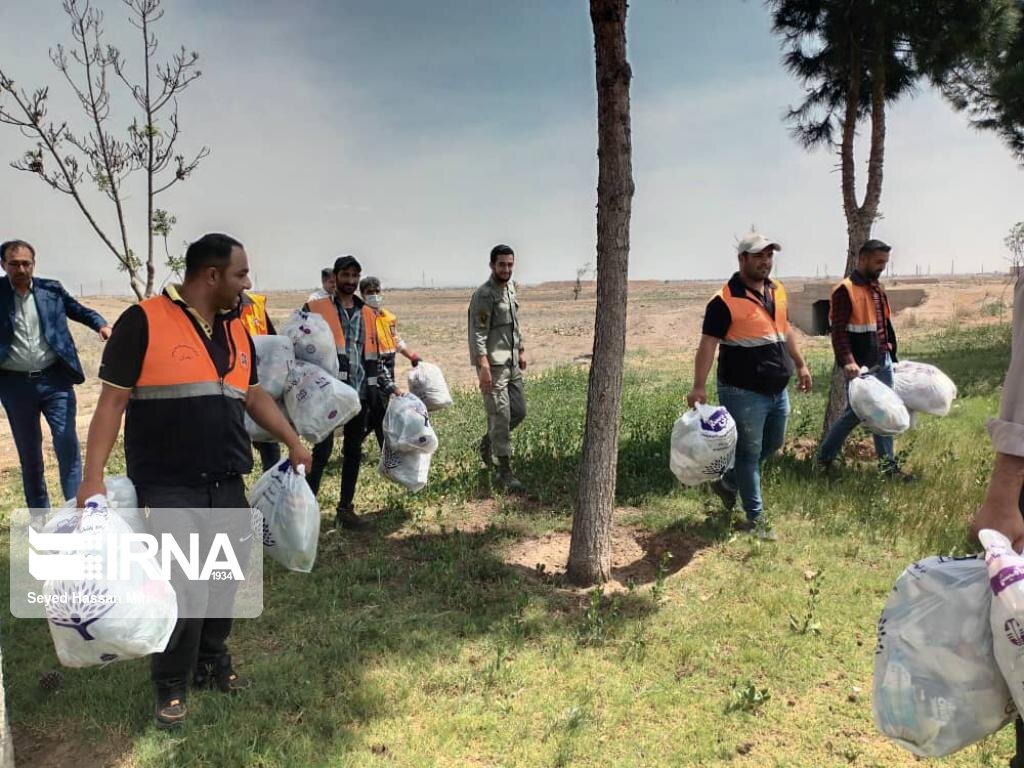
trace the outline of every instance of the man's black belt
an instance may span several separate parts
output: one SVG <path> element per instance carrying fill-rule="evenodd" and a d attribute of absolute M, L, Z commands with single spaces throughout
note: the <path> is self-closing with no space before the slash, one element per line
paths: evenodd
<path fill-rule="evenodd" d="M 60 369 L 60 363 L 56 362 L 45 368 L 32 371 L 15 371 L 4 369 L 0 369 L 0 374 L 10 376 L 24 377 L 30 380 L 36 380 L 41 378 L 50 373 L 55 372 Z"/>

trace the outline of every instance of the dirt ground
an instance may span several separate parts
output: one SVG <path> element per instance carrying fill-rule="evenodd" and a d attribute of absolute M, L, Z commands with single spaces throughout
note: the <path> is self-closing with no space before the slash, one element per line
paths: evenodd
<path fill-rule="evenodd" d="M 657 366 L 689 365 L 699 335 L 704 306 L 719 282 L 637 281 L 630 283 L 627 351 L 632 357 Z M 424 358 L 440 365 L 453 386 L 472 386 L 474 378 L 466 338 L 466 312 L 472 288 L 428 290 L 386 290 L 386 303 L 399 319 L 399 331 L 408 344 Z M 579 300 L 574 300 L 570 281 L 520 286 L 521 315 L 531 372 L 586 358 L 591 352 L 596 297 L 594 283 L 585 284 Z M 929 282 L 904 279 L 888 281 L 889 287 L 923 287 L 926 297 L 921 305 L 899 312 L 893 320 L 902 339 L 952 324 L 977 324 L 1008 321 L 1013 285 L 1004 277 L 969 277 Z M 103 344 L 88 328 L 72 323 L 72 329 L 88 380 L 77 388 L 78 404 L 77 422 L 83 443 L 100 389 L 96 376 Z M 309 292 L 271 292 L 267 300 L 274 323 L 281 324 L 292 310 L 304 302 Z M 126 297 L 83 297 L 83 302 L 101 313 L 112 323 L 132 302 Z M 0 419 L 0 470 L 19 466 L 6 418 Z M 792 295 L 802 290 L 803 281 L 790 278 L 784 282 Z M 47 428 L 43 427 L 46 461 L 53 461 Z M 408 367 L 404 358 L 399 358 L 398 381 L 403 382 Z M 827 346 L 828 338 L 814 337 L 804 343 Z M 1000 318 L 998 306 L 1005 308 Z"/>

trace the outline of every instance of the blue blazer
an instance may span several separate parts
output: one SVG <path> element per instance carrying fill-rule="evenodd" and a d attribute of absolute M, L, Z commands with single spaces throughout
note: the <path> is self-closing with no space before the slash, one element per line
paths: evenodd
<path fill-rule="evenodd" d="M 85 378 L 75 345 L 67 324 L 68 317 L 97 331 L 108 323 L 99 313 L 84 306 L 68 293 L 57 280 L 33 277 L 33 289 L 42 331 L 45 339 L 58 357 L 60 363 L 71 380 L 79 385 Z M 15 292 L 8 277 L 4 276 L 0 278 L 0 363 L 7 358 L 13 340 L 15 324 Z"/>

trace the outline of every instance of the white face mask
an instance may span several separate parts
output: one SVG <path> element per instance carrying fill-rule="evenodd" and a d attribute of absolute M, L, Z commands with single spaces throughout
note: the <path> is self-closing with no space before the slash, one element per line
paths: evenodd
<path fill-rule="evenodd" d="M 380 310 L 383 307 L 384 299 L 382 294 L 372 294 L 365 297 L 365 303 L 372 308 L 376 310 Z"/>

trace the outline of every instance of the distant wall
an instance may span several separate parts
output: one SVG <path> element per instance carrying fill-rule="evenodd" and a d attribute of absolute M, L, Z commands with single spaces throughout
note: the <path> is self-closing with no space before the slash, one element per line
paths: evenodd
<path fill-rule="evenodd" d="M 834 283 L 818 282 L 810 282 L 803 285 L 803 291 L 796 291 L 789 294 L 789 320 L 807 335 L 827 335 L 829 331 L 827 322 L 830 308 L 830 295 Z M 926 296 L 925 290 L 920 288 L 893 288 L 887 289 L 891 310 L 896 313 L 908 308 L 919 306 Z"/>

